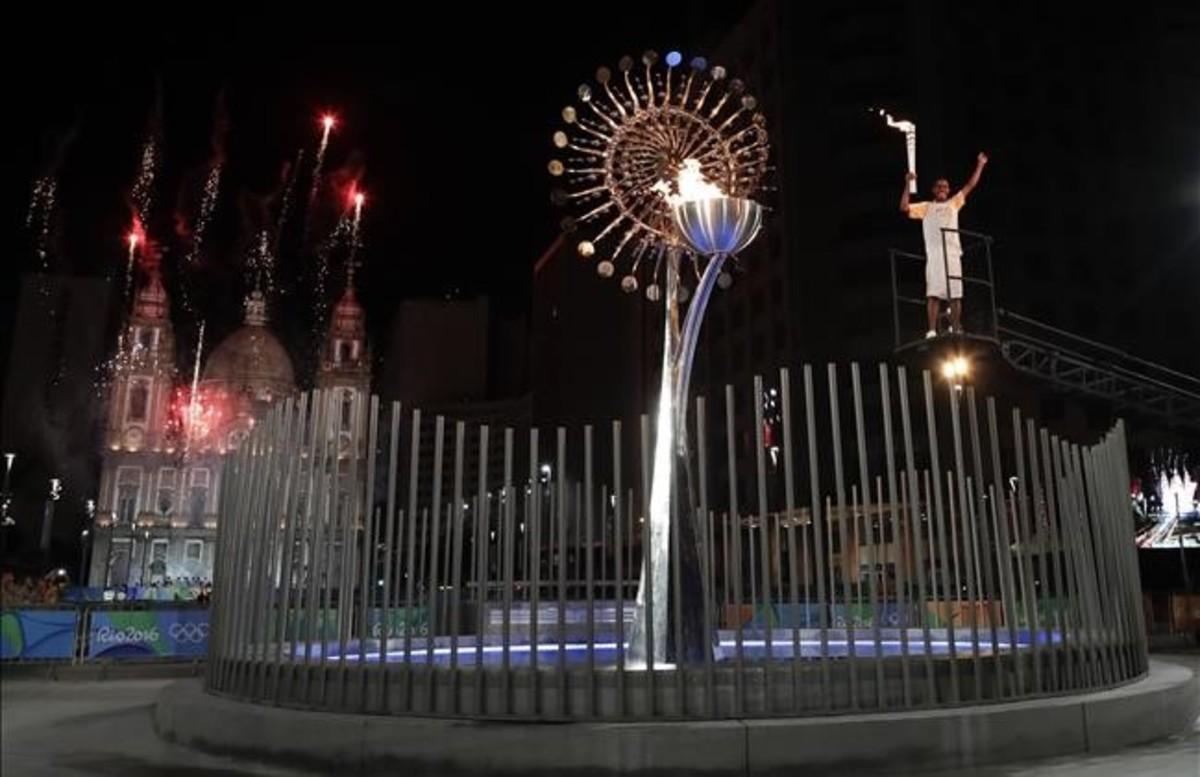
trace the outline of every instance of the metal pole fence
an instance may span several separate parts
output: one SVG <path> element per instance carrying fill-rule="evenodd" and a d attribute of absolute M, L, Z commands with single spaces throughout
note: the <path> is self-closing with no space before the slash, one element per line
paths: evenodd
<path fill-rule="evenodd" d="M 1093 446 L 1070 445 L 1011 408 L 1011 437 L 1001 428 L 999 403 L 893 366 L 845 372 L 830 364 L 822 387 L 805 364 L 797 381 L 780 371 L 781 418 L 764 418 L 762 377 L 740 390 L 725 386 L 724 414 L 697 396 L 690 459 L 671 503 L 672 546 L 661 562 L 669 565 L 665 601 L 639 597 L 639 580 L 650 580 L 648 499 L 654 424 L 643 416 L 631 437 L 622 422 L 553 429 L 549 451 L 543 430 L 434 417 L 371 397 L 319 391 L 277 404 L 224 464 L 207 688 L 214 692 L 263 703 L 382 714 L 554 719 L 711 719 L 918 708 L 1075 692 L 1125 683 L 1148 670 L 1136 562 L 1128 526 L 1126 441 L 1121 423 Z M 667 612 L 666 661 L 632 662 L 630 641 L 635 617 Z M 706 651 L 685 656 L 681 612 L 702 613 Z M 700 578 L 694 586 L 680 568 L 684 537 L 697 543 Z M 753 402 L 753 413 L 739 414 L 738 397 Z M 645 644 L 636 654 L 654 657 L 656 645 Z"/>

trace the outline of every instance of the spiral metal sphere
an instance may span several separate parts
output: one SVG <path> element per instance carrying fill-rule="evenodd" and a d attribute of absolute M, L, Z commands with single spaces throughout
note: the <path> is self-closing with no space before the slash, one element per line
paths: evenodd
<path fill-rule="evenodd" d="M 658 298 L 656 279 L 666 247 L 676 246 L 695 260 L 694 246 L 680 235 L 673 212 L 680 199 L 679 178 L 687 160 L 698 166 L 705 182 L 716 186 L 725 197 L 748 201 L 760 191 L 767 168 L 769 144 L 765 118 L 743 82 L 698 56 L 686 65 L 678 51 L 661 58 L 649 50 L 637 61 L 626 55 L 614 70 L 600 66 L 593 82 L 578 86 L 576 103 L 562 108 L 563 127 L 550 136 L 555 152 L 546 169 L 560 184 L 552 191 L 552 201 L 569 212 L 560 223 L 565 232 L 576 233 L 575 250 L 582 260 L 595 261 L 598 274 L 604 277 L 619 275 L 624 291 L 637 291 L 639 269 L 649 263 L 653 268 L 646 293 Z"/>

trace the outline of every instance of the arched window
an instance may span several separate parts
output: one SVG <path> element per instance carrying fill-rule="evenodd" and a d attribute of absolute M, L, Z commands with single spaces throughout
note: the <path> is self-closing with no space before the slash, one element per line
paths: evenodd
<path fill-rule="evenodd" d="M 118 521 L 130 526 L 137 517 L 141 480 L 141 469 L 137 467 L 119 467 L 117 475 L 114 510 Z"/>
<path fill-rule="evenodd" d="M 209 470 L 202 468 L 193 469 L 190 476 L 189 503 L 189 518 L 193 524 L 201 523 L 207 510 L 209 487 Z"/>
<path fill-rule="evenodd" d="M 149 399 L 149 386 L 147 381 L 139 380 L 131 383 L 129 391 L 127 414 L 127 421 L 134 422 L 144 422 L 147 418 Z"/>

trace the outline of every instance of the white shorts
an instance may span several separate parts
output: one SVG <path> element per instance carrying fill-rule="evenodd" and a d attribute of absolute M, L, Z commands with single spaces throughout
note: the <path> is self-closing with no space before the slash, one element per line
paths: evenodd
<path fill-rule="evenodd" d="M 946 263 L 942 261 L 940 256 L 936 258 L 931 257 L 927 258 L 925 271 L 926 281 L 926 296 L 931 298 L 948 299 L 962 299 L 962 283 L 961 254 L 949 252 Z M 949 285 L 949 295 L 947 291 L 947 281 L 946 272 L 947 266 L 951 277 Z"/>

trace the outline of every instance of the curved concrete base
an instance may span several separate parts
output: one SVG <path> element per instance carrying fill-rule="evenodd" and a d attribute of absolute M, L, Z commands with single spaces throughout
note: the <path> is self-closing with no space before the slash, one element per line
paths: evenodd
<path fill-rule="evenodd" d="M 299 711 L 233 701 L 203 693 L 199 680 L 183 680 L 165 688 L 156 705 L 155 726 L 162 737 L 203 749 L 349 774 L 395 771 L 413 775 L 484 774 L 744 774 L 748 775 L 795 774 L 798 766 L 808 774 L 963 767 L 1083 752 L 1109 751 L 1168 736 L 1190 727 L 1200 712 L 1200 682 L 1187 667 L 1151 660 L 1149 677 L 1130 685 L 1105 692 L 981 706 L 897 713 L 786 719 L 754 719 L 699 722 L 591 723 L 544 723 L 371 716 Z"/>

